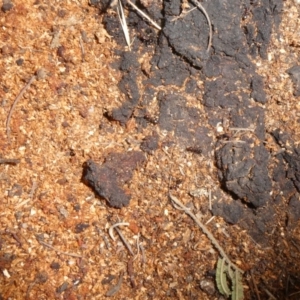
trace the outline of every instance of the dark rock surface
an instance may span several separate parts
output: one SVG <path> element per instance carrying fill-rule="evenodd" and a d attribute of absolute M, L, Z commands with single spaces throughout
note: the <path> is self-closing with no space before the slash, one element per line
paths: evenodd
<path fill-rule="evenodd" d="M 296 96 L 300 96 L 300 66 L 298 65 L 297 65 L 287 70 L 287 73 L 290 75 L 294 85 L 294 95 Z"/>
<path fill-rule="evenodd" d="M 256 207 L 260 207 L 265 205 L 269 199 L 272 186 L 271 181 L 268 175 L 268 169 L 267 167 L 269 155 L 265 148 L 261 145 L 253 148 L 247 143 L 227 143 L 217 151 L 217 165 L 220 170 L 219 175 L 220 180 L 226 189 L 231 192 L 240 199 L 242 199 Z"/>
<path fill-rule="evenodd" d="M 101 166 L 90 160 L 87 161 L 84 167 L 83 181 L 93 188 L 97 195 L 107 200 L 108 204 L 113 207 L 118 208 L 129 205 L 130 195 L 124 190 L 123 185 L 127 183 L 131 180 L 134 171 L 138 166 L 140 164 L 144 162 L 145 158 L 142 152 L 132 151 L 133 152 L 121 153 L 112 153 L 108 155 L 105 161 Z"/>
<path fill-rule="evenodd" d="M 142 151 L 146 152 L 150 154 L 154 152 L 158 147 L 159 146 L 158 144 L 159 138 L 158 134 L 154 132 L 153 134 L 145 137 L 142 142 L 140 147 Z"/>
<path fill-rule="evenodd" d="M 213 38 L 211 50 L 207 52 L 209 29 L 205 15 L 197 8 L 185 14 L 180 0 L 169 1 L 165 0 L 162 7 L 143 1 L 136 3 L 148 11 L 163 28 L 156 40 L 152 30 L 146 32 L 147 23 L 131 10 L 128 19 L 128 23 L 131 29 L 137 32 L 132 48 L 142 54 L 153 53 L 148 69 L 139 64 L 136 54 L 117 53 L 121 59 L 117 66 L 124 74 L 119 86 L 126 99 L 122 106 L 113 110 L 111 117 L 124 125 L 131 117 L 135 118 L 140 129 L 149 126 L 157 126 L 162 130 L 173 133 L 177 143 L 189 151 L 208 158 L 214 152 L 221 189 L 232 197 L 231 201 L 219 199 L 213 206 L 213 213 L 222 217 L 231 224 L 238 224 L 249 232 L 255 240 L 264 244 L 268 243 L 268 227 L 274 219 L 274 205 L 282 203 L 283 199 L 290 199 L 300 188 L 299 166 L 297 160 L 299 152 L 294 148 L 279 154 L 273 159 L 265 145 L 266 130 L 264 105 L 267 101 L 263 79 L 256 71 L 256 67 L 250 58 L 258 55 L 266 59 L 271 35 L 279 29 L 283 0 L 242 1 L 232 0 L 227 1 L 215 0 L 202 3 L 210 17 L 213 27 Z M 156 138 L 149 136 L 141 143 L 141 150 L 152 154 L 160 142 L 160 136 Z M 203 100 L 205 114 L 198 109 L 187 105 L 187 99 L 191 96 Z M 121 44 L 125 42 L 117 34 L 116 26 L 106 17 L 106 29 Z M 149 113 L 147 108 L 153 98 L 158 100 L 158 114 Z M 298 85 L 297 66 L 287 71 L 294 80 L 296 94 Z M 213 130 L 219 124 L 224 124 L 225 119 L 227 124 L 224 128 L 225 132 L 219 135 Z M 142 96 L 136 83 L 141 81 L 144 86 Z M 196 84 L 200 79 L 203 83 L 203 89 Z M 270 164 L 275 164 L 271 177 Z M 293 200 L 290 207 L 297 206 L 297 202 Z M 184 87 L 184 92 L 178 92 L 177 88 Z"/>

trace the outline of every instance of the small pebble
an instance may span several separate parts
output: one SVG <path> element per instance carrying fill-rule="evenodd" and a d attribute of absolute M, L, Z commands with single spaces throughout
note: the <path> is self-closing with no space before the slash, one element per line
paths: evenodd
<path fill-rule="evenodd" d="M 186 283 L 190 283 L 193 282 L 193 276 L 191 275 L 187 275 L 186 279 Z"/>
<path fill-rule="evenodd" d="M 25 60 L 21 58 L 17 60 L 16 59 L 16 63 L 18 66 L 22 66 L 24 61 Z"/>
<path fill-rule="evenodd" d="M 45 79 L 47 75 L 47 71 L 43 68 L 41 68 L 36 71 L 36 76 L 38 80 L 40 80 Z"/>
<path fill-rule="evenodd" d="M 80 223 L 76 225 L 75 228 L 75 233 L 80 233 L 82 232 L 89 227 L 89 224 L 85 223 Z"/>
<path fill-rule="evenodd" d="M 213 295 L 215 293 L 216 289 L 215 290 L 215 285 L 214 281 L 207 279 L 205 279 L 200 282 L 200 288 L 209 295 Z"/>
<path fill-rule="evenodd" d="M 57 13 L 58 17 L 63 18 L 66 16 L 67 12 L 66 10 L 60 9 L 60 11 L 59 9 Z"/>
<path fill-rule="evenodd" d="M 60 294 L 61 293 L 65 291 L 68 287 L 68 282 L 65 282 L 59 286 L 56 290 L 56 292 Z"/>
<path fill-rule="evenodd" d="M 59 270 L 60 268 L 60 264 L 57 262 L 52 262 L 50 266 L 51 269 L 55 270 Z"/>
<path fill-rule="evenodd" d="M 3 3 L 2 7 L 1 8 L 2 12 L 6 13 L 6 12 L 10 11 L 13 7 L 13 3 L 9 0 L 4 0 Z"/>

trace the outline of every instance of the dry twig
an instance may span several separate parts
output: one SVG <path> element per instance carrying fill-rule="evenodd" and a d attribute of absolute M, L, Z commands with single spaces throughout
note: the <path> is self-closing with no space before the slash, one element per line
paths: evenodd
<path fill-rule="evenodd" d="M 212 216 L 205 224 L 206 225 L 208 225 L 215 217 L 216 216 Z"/>
<path fill-rule="evenodd" d="M 298 292 L 295 292 L 291 294 L 288 295 L 288 297 L 292 297 L 298 294 L 300 294 L 300 291 L 296 291 Z"/>
<path fill-rule="evenodd" d="M 253 272 L 254 271 L 250 270 L 251 279 L 253 283 L 255 292 L 257 299 L 257 300 L 261 300 L 257 286 L 254 278 Z"/>
<path fill-rule="evenodd" d="M 250 127 L 248 128 L 243 128 L 235 127 L 231 127 L 230 126 L 229 131 L 249 131 L 254 132 L 255 130 L 255 129 Z"/>
<path fill-rule="evenodd" d="M 58 253 L 61 254 L 68 256 L 74 257 L 81 258 L 84 256 L 76 254 L 60 251 L 62 250 L 57 249 L 51 245 L 39 239 L 37 239 L 40 244 L 45 246 L 52 250 L 53 250 Z"/>
<path fill-rule="evenodd" d="M 1 158 L 0 160 L 0 164 L 16 164 L 20 163 L 20 159 L 9 159 Z"/>
<path fill-rule="evenodd" d="M 265 288 L 264 290 L 269 297 L 269 299 L 277 300 L 277 299 L 269 290 Z"/>
<path fill-rule="evenodd" d="M 210 188 L 208 192 L 209 198 L 209 209 L 211 212 L 212 208 L 212 193 Z"/>
<path fill-rule="evenodd" d="M 32 76 L 27 84 L 23 87 L 18 95 L 15 99 L 11 108 L 8 115 L 6 123 L 6 131 L 9 142 L 10 140 L 10 131 L 11 133 L 10 127 L 10 123 L 12 115 L 13 112 L 17 104 L 25 92 L 36 79 L 38 80 L 43 79 L 47 76 L 47 73 L 45 69 L 43 68 L 41 68 L 36 71 L 35 75 Z"/>
<path fill-rule="evenodd" d="M 134 257 L 131 257 L 128 262 L 127 265 L 127 273 L 128 273 L 132 288 L 135 288 L 136 286 L 134 272 Z"/>
<path fill-rule="evenodd" d="M 143 265 L 146 264 L 147 260 L 146 261 L 145 250 L 142 244 L 143 243 L 139 243 L 139 247 L 141 251 L 141 262 Z"/>
<path fill-rule="evenodd" d="M 37 181 L 33 180 L 32 185 L 32 186 L 29 196 L 32 200 L 33 199 L 35 192 L 38 186 L 38 185 Z"/>
<path fill-rule="evenodd" d="M 122 233 L 119 229 L 118 226 L 129 226 L 129 223 L 125 222 L 120 222 L 113 225 L 109 228 L 109 234 L 111 238 L 115 241 L 115 238 L 113 234 L 113 229 L 115 229 L 119 235 L 120 237 L 120 238 L 125 245 L 132 256 L 134 256 L 134 254 L 130 245 L 127 241 L 125 237 L 124 237 Z"/>
<path fill-rule="evenodd" d="M 247 142 L 240 140 L 230 140 L 228 141 L 221 141 L 222 144 L 234 143 L 238 143 L 243 144 Z"/>
<path fill-rule="evenodd" d="M 178 209 L 182 210 L 193 219 L 196 223 L 207 236 L 215 247 L 219 252 L 221 256 L 225 259 L 228 265 L 242 274 L 243 274 L 243 270 L 242 270 L 232 262 L 231 261 L 227 255 L 224 250 L 218 242 L 204 224 L 192 213 L 190 209 L 189 209 L 185 206 L 174 196 L 169 193 L 169 196 L 175 208 Z"/>
<path fill-rule="evenodd" d="M 7 118 L 6 125 L 6 131 L 9 142 L 10 140 L 10 131 L 11 133 L 10 127 L 10 123 L 12 114 L 19 100 L 20 100 L 24 93 L 30 86 L 34 81 L 36 79 L 36 75 L 33 75 L 30 79 L 28 83 L 23 87 L 18 95 L 15 99 L 11 108 L 9 112 L 9 114 Z"/>
<path fill-rule="evenodd" d="M 122 271 L 120 274 L 119 279 L 116 285 L 115 285 L 107 292 L 105 296 L 110 297 L 111 297 L 117 294 L 119 291 L 121 287 L 123 279 L 124 272 Z"/>
<path fill-rule="evenodd" d="M 120 238 L 127 248 L 129 252 L 133 257 L 134 255 L 133 251 L 130 245 L 127 241 L 125 237 L 123 235 L 119 228 L 116 227 L 115 229 L 118 233 L 120 237 Z"/>
<path fill-rule="evenodd" d="M 82 39 L 83 38 L 79 37 L 79 41 L 82 57 L 82 62 L 86 61 L 85 60 L 85 51 Z"/>

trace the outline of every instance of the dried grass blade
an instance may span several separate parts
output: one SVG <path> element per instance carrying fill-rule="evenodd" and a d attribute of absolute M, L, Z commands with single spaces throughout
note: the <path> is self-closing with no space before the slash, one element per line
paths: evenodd
<path fill-rule="evenodd" d="M 109 228 L 109 234 L 111 238 L 115 241 L 117 239 L 114 237 L 113 230 L 116 229 L 116 227 L 121 226 L 129 226 L 129 223 L 125 222 L 118 222 L 120 223 L 116 223 Z"/>
<path fill-rule="evenodd" d="M 135 9 L 146 19 L 156 28 L 159 30 L 161 30 L 161 27 L 147 15 L 142 11 L 133 3 L 129 0 L 126 1 Z"/>
<path fill-rule="evenodd" d="M 213 36 L 212 30 L 212 26 L 210 18 L 206 10 L 198 0 L 191 0 L 191 2 L 201 10 L 205 16 L 207 20 L 209 28 L 209 39 L 207 49 L 206 51 L 209 52 L 212 45 L 212 34 Z"/>
<path fill-rule="evenodd" d="M 129 32 L 123 8 L 121 1 L 122 0 L 119 0 L 117 8 L 118 15 L 123 31 L 127 45 L 128 45 L 129 51 L 131 51 L 131 44 Z"/>

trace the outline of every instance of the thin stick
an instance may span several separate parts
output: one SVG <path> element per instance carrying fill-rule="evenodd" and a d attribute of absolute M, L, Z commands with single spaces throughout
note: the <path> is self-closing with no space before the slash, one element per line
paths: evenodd
<path fill-rule="evenodd" d="M 207 49 L 206 51 L 209 52 L 212 44 L 212 26 L 211 21 L 207 12 L 200 2 L 199 2 L 196 0 L 191 0 L 192 3 L 200 9 L 205 16 L 207 20 L 209 28 L 209 39 Z"/>
<path fill-rule="evenodd" d="M 139 240 L 140 234 L 138 233 L 136 241 L 137 249 L 137 253 L 136 257 L 140 256 L 139 255 L 139 251 L 140 249 L 139 244 Z"/>
<path fill-rule="evenodd" d="M 159 30 L 161 30 L 161 27 L 147 15 L 142 11 L 133 3 L 129 0 L 126 1 L 135 9 L 145 18 L 156 28 Z"/>
<path fill-rule="evenodd" d="M 125 237 L 124 237 L 122 233 L 118 227 L 115 228 L 115 229 L 119 235 L 120 237 L 120 238 L 125 245 L 132 256 L 134 256 L 133 250 L 132 249 L 130 245 L 127 241 Z"/>
<path fill-rule="evenodd" d="M 20 163 L 20 159 L 7 159 L 3 158 L 1 159 L 0 160 L 0 164 L 16 164 Z"/>
<path fill-rule="evenodd" d="M 141 260 L 142 264 L 145 264 L 147 262 L 145 254 L 145 251 L 143 246 L 141 242 L 139 245 L 139 247 L 141 251 Z"/>
<path fill-rule="evenodd" d="M 206 225 L 208 225 L 215 217 L 216 216 L 212 216 L 205 224 Z"/>
<path fill-rule="evenodd" d="M 174 196 L 169 193 L 169 196 L 172 201 L 173 205 L 176 204 L 175 209 L 178 206 L 188 215 L 192 218 L 201 229 L 207 236 L 215 247 L 219 252 L 221 256 L 225 259 L 229 266 L 230 266 L 235 270 L 239 271 L 242 275 L 243 274 L 243 270 L 242 270 L 232 262 L 231 261 L 227 255 L 224 250 L 218 242 L 204 224 L 192 213 L 190 209 L 189 209 L 185 206 Z"/>
<path fill-rule="evenodd" d="M 209 189 L 209 209 L 211 212 L 212 208 L 212 196 L 211 189 Z"/>
<path fill-rule="evenodd" d="M 254 132 L 255 129 L 253 128 L 244 128 L 234 127 L 230 127 L 229 130 L 232 131 L 249 131 Z"/>
<path fill-rule="evenodd" d="M 55 248 L 51 245 L 45 242 L 38 239 L 38 241 L 40 244 L 45 246 L 52 250 L 53 250 L 58 253 L 61 254 L 73 257 L 81 258 L 84 256 L 80 255 L 66 252 L 64 252 Z"/>
<path fill-rule="evenodd" d="M 264 290 L 269 297 L 270 298 L 276 300 L 278 299 L 269 291 L 269 290 L 265 288 Z"/>
<path fill-rule="evenodd" d="M 261 300 L 258 289 L 256 283 L 254 279 L 253 271 L 251 269 L 250 272 L 251 277 L 254 287 L 255 292 L 256 294 L 257 300 Z"/>
<path fill-rule="evenodd" d="M 294 295 L 300 294 L 300 291 L 296 291 L 298 292 L 295 292 L 291 294 L 289 294 L 289 297 L 296 296 Z"/>
<path fill-rule="evenodd" d="M 107 292 L 105 296 L 110 297 L 111 297 L 117 294 L 119 291 L 121 287 L 123 279 L 124 272 L 122 270 L 119 277 L 119 279 L 116 285 L 115 285 Z"/>
<path fill-rule="evenodd" d="M 222 144 L 235 143 L 239 143 L 243 144 L 247 142 L 240 140 L 230 140 L 228 141 L 221 141 Z"/>
<path fill-rule="evenodd" d="M 37 181 L 33 180 L 32 185 L 32 186 L 29 196 L 32 200 L 33 198 L 38 185 Z"/>
<path fill-rule="evenodd" d="M 79 42 L 82 55 L 82 60 L 84 63 L 85 59 L 85 51 L 83 43 L 81 37 L 79 37 Z"/>
<path fill-rule="evenodd" d="M 10 131 L 11 133 L 10 127 L 10 123 L 12 114 L 19 100 L 20 100 L 24 93 L 30 86 L 36 78 L 36 75 L 33 75 L 27 84 L 23 87 L 18 95 L 15 99 L 9 113 L 6 124 L 6 131 L 9 142 L 10 140 Z"/>

